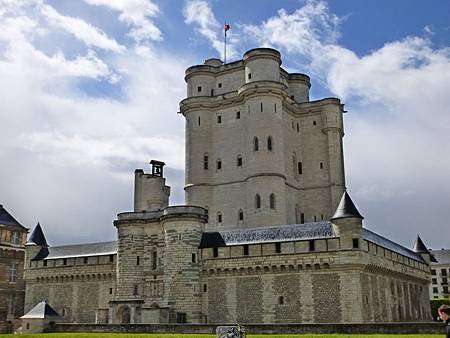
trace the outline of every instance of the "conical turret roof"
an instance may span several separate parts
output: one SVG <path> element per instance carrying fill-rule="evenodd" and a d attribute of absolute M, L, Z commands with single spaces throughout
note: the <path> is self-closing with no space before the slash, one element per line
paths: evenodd
<path fill-rule="evenodd" d="M 418 235 L 413 247 L 413 251 L 417 253 L 427 253 L 429 252 L 425 245 L 421 239 L 419 235 Z"/>
<path fill-rule="evenodd" d="M 31 234 L 28 240 L 29 245 L 30 244 L 35 244 L 44 247 L 48 247 L 45 236 L 43 232 L 39 222 L 38 223 Z"/>
<path fill-rule="evenodd" d="M 344 193 L 334 214 L 331 219 L 331 220 L 343 218 L 349 218 L 354 217 L 362 219 L 364 219 L 364 218 L 359 212 L 350 197 L 346 190 Z"/>
<path fill-rule="evenodd" d="M 27 230 L 27 228 L 26 228 L 19 223 L 8 211 L 4 208 L 2 204 L 0 204 L 0 224 L 6 225 L 7 226 L 11 226 L 17 228 L 19 228 L 23 230 Z"/>
<path fill-rule="evenodd" d="M 60 317 L 60 315 L 45 301 L 41 301 L 32 308 L 28 313 L 21 317 L 23 319 L 36 319 L 55 318 Z"/>

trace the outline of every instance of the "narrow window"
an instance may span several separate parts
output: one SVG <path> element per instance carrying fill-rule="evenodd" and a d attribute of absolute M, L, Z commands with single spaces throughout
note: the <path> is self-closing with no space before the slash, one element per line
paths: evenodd
<path fill-rule="evenodd" d="M 218 249 L 219 248 L 215 247 L 213 249 L 213 257 L 218 257 Z"/>
<path fill-rule="evenodd" d="M 273 194 L 270 194 L 269 201 L 270 209 L 275 209 L 276 207 L 276 201 L 275 194 L 271 193 Z"/>
<path fill-rule="evenodd" d="M 17 279 L 18 265 L 17 263 L 11 263 L 10 267 L 9 282 L 16 282 Z"/>
<path fill-rule="evenodd" d="M 253 144 L 254 142 L 254 151 L 259 151 L 259 142 L 257 137 L 254 137 Z"/>
<path fill-rule="evenodd" d="M 318 221 L 317 220 L 317 216 L 314 216 L 314 222 Z"/>
<path fill-rule="evenodd" d="M 284 297 L 283 296 L 279 296 L 278 299 L 278 303 L 279 305 L 283 305 L 284 303 Z"/>
<path fill-rule="evenodd" d="M 222 83 L 218 83 L 218 88 L 222 88 Z"/>
<path fill-rule="evenodd" d="M 138 285 L 134 285 L 133 291 L 133 295 L 136 295 L 134 296 L 138 295 Z"/>
<path fill-rule="evenodd" d="M 221 159 L 218 159 L 217 162 L 217 170 L 221 170 L 222 168 L 222 163 Z"/>
<path fill-rule="evenodd" d="M 314 240 L 310 240 L 309 243 L 309 251 L 315 251 L 315 242 Z"/>
<path fill-rule="evenodd" d="M 291 122 L 292 129 L 294 129 L 294 121 Z"/>
<path fill-rule="evenodd" d="M 157 268 L 157 251 L 153 251 L 152 254 L 152 270 L 156 270 Z"/>
<path fill-rule="evenodd" d="M 214 89 L 211 89 L 210 94 L 210 96 L 214 96 Z"/>
<path fill-rule="evenodd" d="M 297 123 L 296 128 L 297 132 L 299 132 L 299 123 Z"/>
<path fill-rule="evenodd" d="M 302 162 L 298 162 L 297 166 L 298 168 L 298 174 L 302 174 L 303 173 L 302 166 Z"/>
<path fill-rule="evenodd" d="M 113 289 L 111 288 L 109 288 L 109 294 L 112 294 L 113 293 Z"/>
<path fill-rule="evenodd" d="M 222 214 L 223 213 L 219 212 L 217 214 L 217 223 L 222 223 Z"/>
<path fill-rule="evenodd" d="M 321 214 L 321 220 L 324 220 L 324 214 Z"/>
<path fill-rule="evenodd" d="M 353 244 L 353 249 L 358 249 L 359 247 L 359 239 L 355 238 L 352 240 Z"/>
<path fill-rule="evenodd" d="M 243 248 L 243 254 L 246 256 L 250 255 L 249 254 L 249 245 L 244 245 Z"/>
<path fill-rule="evenodd" d="M 320 169 L 323 169 L 323 162 L 320 162 Z"/>
<path fill-rule="evenodd" d="M 198 117 L 198 126 L 202 125 L 201 124 L 201 119 L 202 118 Z"/>
<path fill-rule="evenodd" d="M 26 326 L 27 330 L 30 329 L 30 323 L 26 323 Z"/>
<path fill-rule="evenodd" d="M 248 78 L 250 81 L 251 77 L 251 73 L 248 73 Z"/>
<path fill-rule="evenodd" d="M 270 135 L 267 140 L 267 145 L 268 151 L 272 151 L 273 147 L 272 137 Z"/>
<path fill-rule="evenodd" d="M 203 292 L 207 292 L 207 284 L 204 284 L 203 287 Z"/>
<path fill-rule="evenodd" d="M 217 118 L 217 123 L 220 124 L 221 124 L 222 120 L 221 115 L 218 115 Z"/>
<path fill-rule="evenodd" d="M 239 221 L 243 221 L 244 217 L 244 214 L 242 209 L 240 209 L 238 213 L 238 219 Z"/>
<path fill-rule="evenodd" d="M 196 253 L 192 253 L 192 255 L 191 259 L 192 263 L 196 263 Z"/>
<path fill-rule="evenodd" d="M 204 170 L 208 170 L 208 154 L 205 153 L 203 159 L 203 166 Z"/>
<path fill-rule="evenodd" d="M 140 258 L 138 255 L 136 258 L 136 265 L 139 266 L 140 264 Z"/>
<path fill-rule="evenodd" d="M 45 268 L 48 264 L 48 261 L 46 260 L 43 261 L 43 265 Z"/>
<path fill-rule="evenodd" d="M 261 199 L 259 194 L 256 194 L 255 199 L 255 205 L 256 209 L 260 209 L 261 207 Z"/>
<path fill-rule="evenodd" d="M 316 123 L 317 124 L 315 120 L 313 122 L 314 127 L 315 125 L 316 127 Z"/>
<path fill-rule="evenodd" d="M 114 262 L 114 256 L 115 255 L 111 254 L 109 256 L 109 262 Z"/>
<path fill-rule="evenodd" d="M 240 155 L 238 155 L 237 160 L 237 166 L 240 167 L 241 167 L 243 163 L 242 156 Z"/>
<path fill-rule="evenodd" d="M 62 310 L 62 315 L 63 317 L 66 316 L 66 310 L 64 307 Z"/>
<path fill-rule="evenodd" d="M 305 223 L 305 218 L 304 213 L 301 213 L 300 216 L 300 223 L 303 224 Z"/>
<path fill-rule="evenodd" d="M 88 257 L 84 257 L 84 264 L 88 264 Z"/>
<path fill-rule="evenodd" d="M 276 114 L 277 110 L 277 106 L 278 105 L 274 104 L 274 111 Z"/>
<path fill-rule="evenodd" d="M 277 253 L 281 253 L 281 243 L 275 243 L 275 252 Z"/>
<path fill-rule="evenodd" d="M 263 104 L 261 101 L 260 106 L 260 111 L 263 112 Z"/>
<path fill-rule="evenodd" d="M 63 265 L 67 265 L 67 260 L 65 257 L 63 260 Z"/>
<path fill-rule="evenodd" d="M 202 87 L 200 86 L 199 87 L 198 85 L 197 90 L 199 93 L 202 91 Z"/>
<path fill-rule="evenodd" d="M 236 114 L 236 119 L 240 119 L 240 111 L 237 111 Z"/>

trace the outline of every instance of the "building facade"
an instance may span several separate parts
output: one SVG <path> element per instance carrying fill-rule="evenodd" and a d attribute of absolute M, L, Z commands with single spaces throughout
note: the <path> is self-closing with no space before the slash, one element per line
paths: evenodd
<path fill-rule="evenodd" d="M 449 285 L 450 277 L 450 249 L 443 249 L 439 250 L 430 250 L 436 261 L 431 263 L 431 275 L 430 294 L 430 298 L 434 299 L 437 298 L 446 298 L 450 299 Z"/>
<path fill-rule="evenodd" d="M 25 294 L 25 282 L 23 277 L 24 269 L 25 246 L 28 229 L 23 226 L 0 204 L 0 332 L 8 330 L 12 327 L 17 319 L 23 315 Z"/>
<path fill-rule="evenodd" d="M 282 68 L 280 54 L 273 49 L 259 48 L 245 53 L 242 60 L 224 65 L 220 60 L 212 59 L 186 70 L 187 98 L 180 103 L 180 111 L 186 120 L 186 206 L 169 206 L 170 191 L 163 174 L 164 162 L 152 161 L 150 174 L 138 168 L 135 172 L 134 211 L 119 214 L 114 222 L 117 232 L 117 242 L 55 247 L 47 245 L 41 226 L 36 227 L 27 244 L 27 277 L 26 310 L 31 309 L 38 302 L 45 300 L 68 321 L 108 323 L 349 323 L 419 321 L 430 319 L 428 284 L 430 279 L 430 255 L 428 251 L 410 250 L 363 227 L 363 218 L 345 190 L 343 154 L 343 106 L 337 98 L 309 101 L 309 76 L 289 73 Z"/>

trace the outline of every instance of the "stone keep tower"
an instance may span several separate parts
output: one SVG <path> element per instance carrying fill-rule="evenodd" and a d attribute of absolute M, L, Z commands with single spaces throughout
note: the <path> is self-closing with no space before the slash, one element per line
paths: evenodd
<path fill-rule="evenodd" d="M 218 59 L 207 59 L 204 64 L 191 67 L 186 70 L 187 96 L 180 104 L 180 112 L 186 117 L 186 204 L 206 207 L 209 211 L 209 227 L 255 227 L 280 224 L 301 223 L 329 219 L 339 203 L 345 186 L 342 142 L 343 132 L 342 114 L 343 106 L 337 98 L 328 98 L 316 101 L 309 101 L 310 82 L 308 75 L 286 72 L 282 67 L 279 51 L 267 48 L 258 48 L 246 52 L 242 60 L 225 65 Z"/>

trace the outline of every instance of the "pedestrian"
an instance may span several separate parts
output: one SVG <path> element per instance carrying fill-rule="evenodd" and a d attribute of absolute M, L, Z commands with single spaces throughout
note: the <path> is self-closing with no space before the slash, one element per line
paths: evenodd
<path fill-rule="evenodd" d="M 438 313 L 440 318 L 443 320 L 446 325 L 446 338 L 450 338 L 450 306 L 448 305 L 441 305 L 438 309 Z"/>

